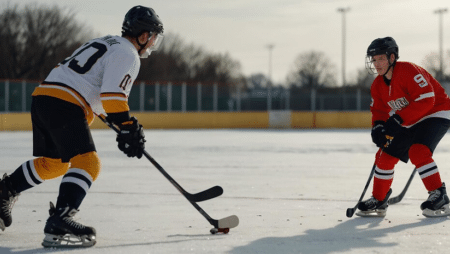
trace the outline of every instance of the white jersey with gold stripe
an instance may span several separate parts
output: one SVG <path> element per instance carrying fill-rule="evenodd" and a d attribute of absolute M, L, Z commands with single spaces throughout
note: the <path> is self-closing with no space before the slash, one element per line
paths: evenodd
<path fill-rule="evenodd" d="M 89 105 L 93 112 L 97 114 L 105 114 L 105 113 L 129 111 L 128 102 L 128 98 L 132 85 L 138 74 L 140 67 L 140 58 L 136 49 L 131 42 L 122 37 L 109 35 L 104 37 L 94 39 L 86 43 L 79 48 L 69 57 L 60 63 L 49 74 L 41 86 L 52 85 L 52 89 L 63 89 L 67 86 L 79 93 Z"/>

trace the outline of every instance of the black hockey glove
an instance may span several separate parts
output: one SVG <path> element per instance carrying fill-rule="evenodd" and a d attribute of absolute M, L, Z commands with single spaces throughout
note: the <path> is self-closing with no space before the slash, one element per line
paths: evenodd
<path fill-rule="evenodd" d="M 386 131 L 384 125 L 385 123 L 382 121 L 377 121 L 374 123 L 374 127 L 373 127 L 371 132 L 372 140 L 376 145 L 378 147 L 383 148 L 387 142 L 386 133 Z"/>
<path fill-rule="evenodd" d="M 142 157 L 145 146 L 145 142 L 146 142 L 144 133 L 142 125 L 140 125 L 135 117 L 131 117 L 129 121 L 124 122 L 118 125 L 120 131 L 117 135 L 116 141 L 118 142 L 118 148 L 122 151 L 129 157 L 136 157 L 140 159 Z"/>
<path fill-rule="evenodd" d="M 397 134 L 401 131 L 403 127 L 402 126 L 403 121 L 401 117 L 399 115 L 395 114 L 388 119 L 384 125 L 386 131 L 386 135 L 387 135 L 393 138 Z"/>

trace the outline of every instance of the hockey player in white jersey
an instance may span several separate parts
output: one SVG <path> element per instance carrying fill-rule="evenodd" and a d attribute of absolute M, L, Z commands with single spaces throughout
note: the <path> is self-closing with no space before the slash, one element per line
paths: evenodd
<path fill-rule="evenodd" d="M 83 45 L 51 71 L 45 80 L 33 91 L 31 114 L 33 126 L 33 155 L 37 157 L 22 164 L 10 175 L 5 174 L 0 182 L 0 228 L 4 230 L 12 224 L 11 210 L 20 193 L 46 181 L 63 175 L 55 207 L 51 202 L 49 214 L 44 230 L 45 237 L 42 243 L 43 247 L 90 247 L 96 243 L 96 232 L 94 228 L 83 225 L 73 220 L 73 218 L 91 186 L 98 176 L 101 166 L 89 127 L 96 115 L 105 114 L 110 121 L 119 127 L 120 131 L 116 138 L 119 149 L 129 157 L 142 157 L 145 141 L 143 129 L 136 118 L 130 117 L 128 102 L 129 93 L 140 69 L 140 58 L 146 58 L 156 49 L 162 40 L 163 24 L 153 9 L 141 6 L 135 6 L 129 10 L 125 16 L 122 28 L 122 36 L 107 36 L 91 40 Z"/>

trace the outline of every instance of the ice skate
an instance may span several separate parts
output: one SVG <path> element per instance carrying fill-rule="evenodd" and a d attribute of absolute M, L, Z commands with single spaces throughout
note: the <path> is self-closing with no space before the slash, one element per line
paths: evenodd
<path fill-rule="evenodd" d="M 445 184 L 444 182 L 441 187 L 433 191 L 429 192 L 429 196 L 427 200 L 421 204 L 421 208 L 423 211 L 423 215 L 426 217 L 439 217 L 450 216 L 450 213 L 449 202 L 450 204 L 449 197 L 447 196 Z"/>
<path fill-rule="evenodd" d="M 11 212 L 14 205 L 18 198 L 19 194 L 16 193 L 13 189 L 8 175 L 5 173 L 3 177 L 0 181 L 0 228 L 3 231 L 12 224 L 12 217 Z"/>
<path fill-rule="evenodd" d="M 73 220 L 73 216 L 79 211 L 69 207 L 61 208 L 57 210 L 50 201 L 50 211 L 49 209 L 50 216 L 47 221 L 44 229 L 45 237 L 42 243 L 43 247 L 64 248 L 75 248 L 90 247 L 96 244 L 96 232 L 94 228 L 85 226 Z"/>
<path fill-rule="evenodd" d="M 365 201 L 359 202 L 358 207 L 359 211 L 356 212 L 356 215 L 363 217 L 384 217 L 386 214 L 387 209 L 388 205 L 388 200 L 392 192 L 391 188 L 387 194 L 384 200 L 383 201 L 379 201 L 373 197 Z"/>

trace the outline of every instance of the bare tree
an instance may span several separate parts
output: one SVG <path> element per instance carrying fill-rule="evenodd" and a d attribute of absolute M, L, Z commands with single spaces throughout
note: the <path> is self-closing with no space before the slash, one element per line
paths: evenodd
<path fill-rule="evenodd" d="M 447 50 L 444 56 L 443 67 L 443 72 L 441 76 L 440 73 L 440 58 L 438 53 L 434 52 L 431 53 L 426 56 L 422 62 L 423 65 L 426 70 L 432 74 L 434 78 L 442 77 L 442 80 L 438 80 L 441 82 L 449 82 L 450 80 L 450 73 L 446 72 L 448 65 L 449 67 L 448 63 L 450 60 L 450 50 Z"/>
<path fill-rule="evenodd" d="M 423 61 L 424 67 L 431 74 L 435 77 L 436 77 L 439 75 L 440 69 L 440 60 L 438 53 L 434 52 L 428 54 Z M 445 66 L 445 60 L 444 62 L 444 68 Z"/>
<path fill-rule="evenodd" d="M 33 4 L 22 7 L 18 5 L 10 6 L 9 4 L 0 14 L 0 57 L 0 78 L 19 79 L 33 79 L 40 80 L 45 78 L 49 71 L 85 41 L 90 38 L 92 33 L 90 29 L 77 23 L 73 12 L 59 7 Z"/>
<path fill-rule="evenodd" d="M 196 65 L 195 74 L 192 79 L 207 81 L 212 82 L 218 82 L 223 83 L 232 82 L 240 76 L 240 63 L 232 59 L 226 52 L 225 54 L 210 54 L 206 55 L 202 58 L 200 63 Z"/>
<path fill-rule="evenodd" d="M 70 55 L 74 50 L 93 37 L 93 33 L 91 29 L 80 23 L 75 19 L 75 15 L 71 10 L 54 6 L 32 4 L 22 7 L 17 4 L 12 6 L 8 4 L 0 13 L 0 60 L 0 79 L 31 79 L 40 80 L 44 79 L 50 70 L 59 62 Z M 241 68 L 240 63 L 232 59 L 229 54 L 211 53 L 193 44 L 186 44 L 178 35 L 166 34 L 161 49 L 152 53 L 152 57 L 143 61 L 138 79 L 143 80 L 168 81 L 175 81 L 216 82 L 224 84 L 236 82 L 242 82 Z"/>
<path fill-rule="evenodd" d="M 247 80 L 248 86 L 250 88 L 260 88 L 265 87 L 269 80 L 269 79 L 265 74 L 261 73 L 256 73 L 251 75 L 250 75 Z"/>
<path fill-rule="evenodd" d="M 301 53 L 294 62 L 294 66 L 293 71 L 289 73 L 287 79 L 289 84 L 294 85 L 301 87 L 308 88 L 331 87 L 336 86 L 337 82 L 335 76 L 336 71 L 335 65 L 332 64 L 329 59 L 323 52 L 311 51 L 309 52 Z"/>
<path fill-rule="evenodd" d="M 366 70 L 368 69 L 361 69 L 357 70 L 356 80 L 356 84 L 354 85 L 365 88 L 370 88 L 373 82 L 376 77 L 376 75 L 371 74 Z"/>
<path fill-rule="evenodd" d="M 142 62 L 142 67 L 138 79 L 144 80 L 167 81 L 217 82 L 222 83 L 232 83 L 241 78 L 241 68 L 240 63 L 232 59 L 227 53 L 223 54 L 217 54 L 206 52 L 204 49 L 193 44 L 186 44 L 178 35 L 170 34 L 165 35 L 161 49 L 152 53 L 152 57 Z"/>

